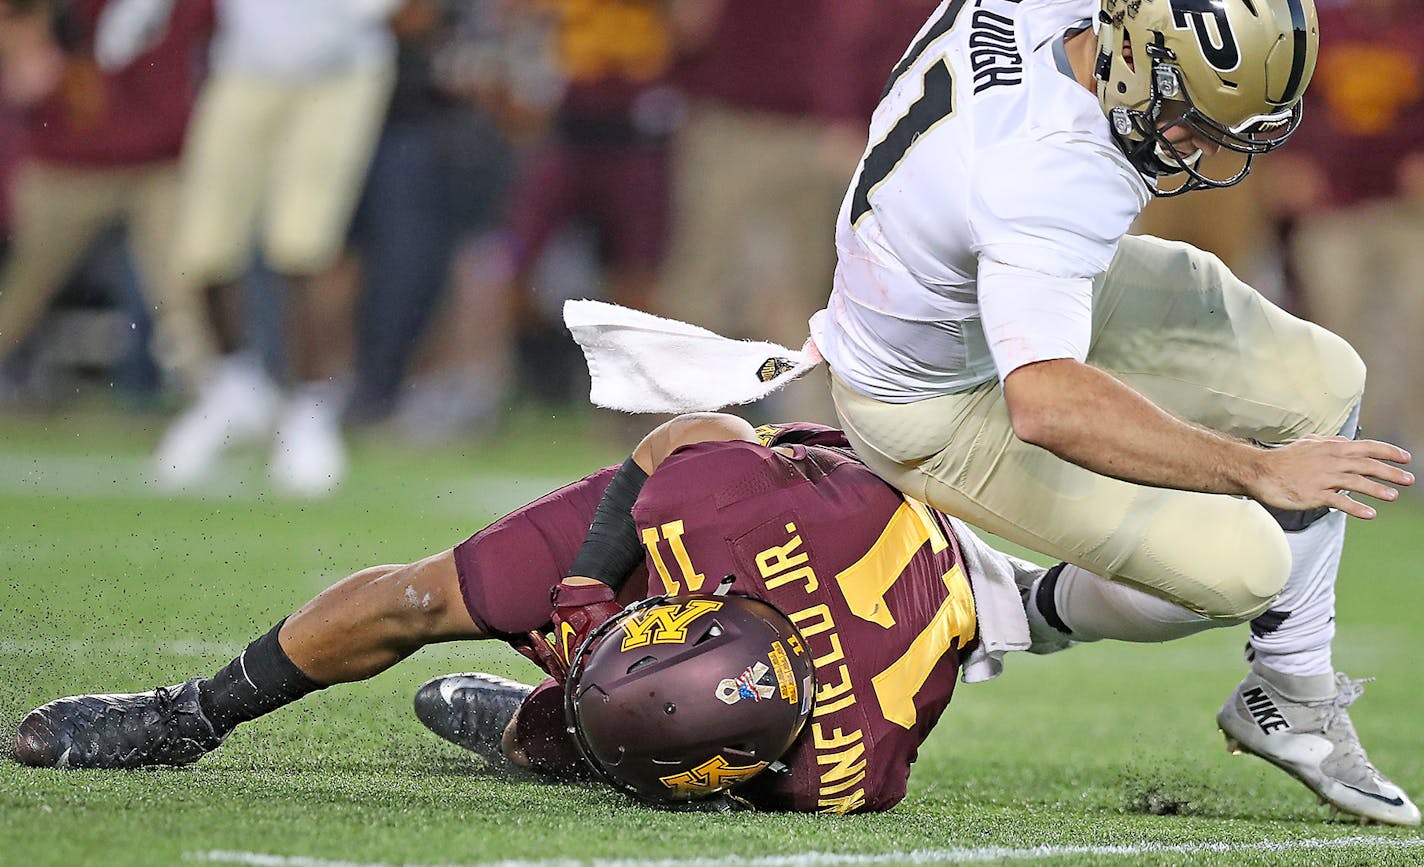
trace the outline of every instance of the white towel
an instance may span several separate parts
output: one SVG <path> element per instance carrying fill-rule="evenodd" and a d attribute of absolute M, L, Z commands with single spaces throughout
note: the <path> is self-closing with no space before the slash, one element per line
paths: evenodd
<path fill-rule="evenodd" d="M 629 412 L 668 413 L 714 410 L 761 399 L 815 368 L 823 360 L 810 339 L 800 352 L 773 343 L 735 340 L 700 327 L 611 304 L 587 300 L 569 300 L 564 305 L 564 321 L 585 354 L 592 381 L 590 399 L 595 405 Z M 980 642 L 962 664 L 961 677 L 966 684 L 987 681 L 1002 673 L 1004 654 L 1030 648 L 1029 628 L 1019 593 L 1018 584 L 1029 585 L 1043 569 L 1004 554 L 985 544 L 964 522 L 951 518 L 976 601 Z"/>
<path fill-rule="evenodd" d="M 1045 570 L 1041 567 L 999 551 L 988 544 L 971 528 L 958 519 L 948 515 L 953 533 L 958 541 L 963 562 L 974 596 L 980 642 L 961 663 L 961 678 L 964 683 L 977 683 L 994 679 L 1002 673 L 1005 655 L 1010 652 L 1028 650 L 1032 644 L 1027 619 L 1018 587 L 1029 587 Z"/>
<path fill-rule="evenodd" d="M 635 413 L 672 413 L 714 410 L 759 400 L 815 368 L 823 361 L 810 340 L 798 351 L 774 343 L 731 339 L 694 325 L 611 304 L 588 300 L 568 300 L 564 307 L 564 321 L 585 355 L 591 378 L 590 400 L 594 405 Z"/>

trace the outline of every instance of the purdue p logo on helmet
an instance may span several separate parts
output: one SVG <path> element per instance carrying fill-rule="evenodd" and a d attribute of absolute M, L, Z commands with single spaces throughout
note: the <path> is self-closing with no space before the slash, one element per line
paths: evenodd
<path fill-rule="evenodd" d="M 1193 189 L 1228 186 L 1241 180 L 1249 172 L 1252 156 L 1277 148 L 1294 132 L 1302 117 L 1302 96 L 1314 71 L 1319 45 L 1319 28 L 1313 0 L 1102 0 L 1099 19 L 1097 64 L 1098 96 L 1118 143 L 1139 170 L 1154 176 L 1186 173 L 1183 185 L 1158 194 L 1171 196 Z M 1169 119 L 1189 127 L 1202 138 L 1246 156 L 1238 172 L 1225 178 L 1209 177 L 1198 170 L 1195 157 L 1181 155 L 1167 141 L 1160 126 Z"/>
<path fill-rule="evenodd" d="M 789 750 L 810 715 L 814 693 L 814 669 L 799 634 L 790 620 L 764 601 L 741 596 L 686 595 L 654 598 L 632 606 L 594 631 L 572 660 L 565 695 L 566 717 L 585 760 L 612 786 L 638 798 L 660 802 L 683 802 L 720 794 L 760 773 Z"/>

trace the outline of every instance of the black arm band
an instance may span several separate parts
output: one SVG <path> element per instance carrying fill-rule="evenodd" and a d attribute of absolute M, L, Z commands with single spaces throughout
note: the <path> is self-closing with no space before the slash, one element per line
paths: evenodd
<path fill-rule="evenodd" d="M 592 578 L 618 590 L 645 557 L 632 515 L 632 507 L 649 476 L 630 456 L 613 476 L 597 508 L 588 534 L 569 570 L 568 575 Z"/>

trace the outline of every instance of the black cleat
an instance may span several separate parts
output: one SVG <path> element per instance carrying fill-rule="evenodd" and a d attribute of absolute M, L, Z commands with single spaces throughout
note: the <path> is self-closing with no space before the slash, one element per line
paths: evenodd
<path fill-rule="evenodd" d="M 514 767 L 501 748 L 503 734 L 518 709 L 533 687 L 490 674 L 474 672 L 437 677 L 424 684 L 414 696 L 415 714 L 426 727 L 444 739 L 475 753 L 484 759 L 492 769 L 509 770 Z"/>
<path fill-rule="evenodd" d="M 138 694 L 109 694 L 73 696 L 55 700 L 31 712 L 21 721 L 16 735 L 13 754 L 16 761 L 29 766 L 68 769 L 127 769 L 163 765 L 178 766 L 191 764 L 223 742 L 198 706 L 198 677 L 185 683 Z"/>

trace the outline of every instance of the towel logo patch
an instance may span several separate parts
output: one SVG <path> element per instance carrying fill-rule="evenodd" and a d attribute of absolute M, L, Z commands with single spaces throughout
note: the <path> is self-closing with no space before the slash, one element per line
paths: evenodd
<path fill-rule="evenodd" d="M 757 378 L 762 382 L 769 382 L 795 367 L 793 360 L 783 357 L 771 357 L 764 361 L 757 370 Z"/>

